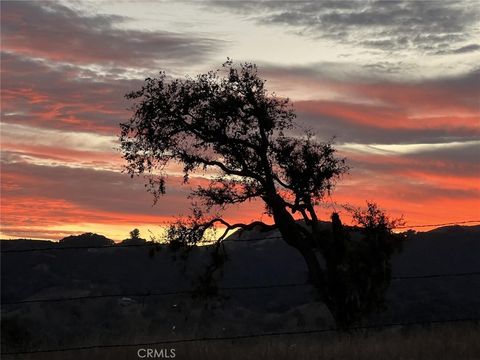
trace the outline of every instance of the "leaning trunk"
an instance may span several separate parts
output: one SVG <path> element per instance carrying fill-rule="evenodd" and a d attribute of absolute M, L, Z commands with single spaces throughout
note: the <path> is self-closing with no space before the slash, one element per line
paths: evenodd
<path fill-rule="evenodd" d="M 275 223 L 278 227 L 283 239 L 291 246 L 297 249 L 304 259 L 308 269 L 309 277 L 310 282 L 317 288 L 320 293 L 322 299 L 329 307 L 330 305 L 326 283 L 325 274 L 311 245 L 310 239 L 305 237 L 292 215 L 288 212 L 280 201 L 274 201 L 270 205 L 273 215 Z"/>
<path fill-rule="evenodd" d="M 311 247 L 307 248 L 297 248 L 304 259 L 306 263 L 308 269 L 310 282 L 316 287 L 320 294 L 322 299 L 329 308 L 330 304 L 327 288 L 324 269 L 322 269 L 320 265 L 316 254 Z"/>

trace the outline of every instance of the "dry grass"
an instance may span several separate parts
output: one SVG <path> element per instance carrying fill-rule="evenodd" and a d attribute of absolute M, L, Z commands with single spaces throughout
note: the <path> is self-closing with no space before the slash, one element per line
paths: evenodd
<path fill-rule="evenodd" d="M 191 359 L 197 360 L 228 359 L 245 360 L 249 359 L 302 360 L 318 359 L 327 360 L 334 359 L 377 360 L 381 359 L 398 360 L 412 360 L 416 359 L 429 360 L 470 360 L 480 359 L 480 325 L 476 323 L 457 323 L 455 324 L 438 324 L 427 327 L 391 328 L 381 330 L 350 334 L 322 334 L 270 337 L 230 341 L 218 341 L 177 344 L 164 346 L 160 345 L 156 346 L 156 350 L 175 348 L 176 360 Z M 86 350 L 85 351 L 1 357 L 5 359 L 33 359 L 42 360 L 69 359 L 101 360 L 138 359 L 137 353 L 138 347 L 127 348 Z M 132 342 L 142 341 L 139 339 L 132 339 Z"/>

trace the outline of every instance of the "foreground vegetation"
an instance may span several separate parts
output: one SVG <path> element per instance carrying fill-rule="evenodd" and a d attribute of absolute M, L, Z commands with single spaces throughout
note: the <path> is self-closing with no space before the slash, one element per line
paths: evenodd
<path fill-rule="evenodd" d="M 476 322 L 438 324 L 427 326 L 396 327 L 357 333 L 296 335 L 227 341 L 198 342 L 157 345 L 155 349 L 170 351 L 175 348 L 175 359 L 194 359 L 198 360 L 227 359 L 273 359 L 277 360 L 304 359 L 340 360 L 345 359 L 368 360 L 385 359 L 396 360 L 404 359 L 441 360 L 460 359 L 464 360 L 473 359 L 478 359 L 480 354 L 480 323 Z M 107 360 L 128 359 L 138 359 L 137 351 L 141 348 L 155 348 L 152 346 L 137 346 L 133 347 L 86 350 L 80 351 L 1 357 L 7 359 L 65 359 L 103 359 Z M 132 343 L 142 341 L 139 339 L 132 339 Z"/>

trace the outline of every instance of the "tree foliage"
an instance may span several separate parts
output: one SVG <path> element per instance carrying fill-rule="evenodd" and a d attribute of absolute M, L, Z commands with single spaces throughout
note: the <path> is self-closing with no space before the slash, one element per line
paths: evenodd
<path fill-rule="evenodd" d="M 318 143 L 311 133 L 301 138 L 286 135 L 285 131 L 293 128 L 295 115 L 288 99 L 283 99 L 267 93 L 264 81 L 257 74 L 256 65 L 244 63 L 238 70 L 230 61 L 224 64 L 224 71 L 213 71 L 195 78 L 169 80 L 164 72 L 157 78 L 148 78 L 141 90 L 129 93 L 126 97 L 135 101 L 134 115 L 128 123 L 121 124 L 121 146 L 123 154 L 128 163 L 127 169 L 130 174 L 151 173 L 156 172 L 156 177 L 150 177 L 149 189 L 157 196 L 165 193 L 165 168 L 171 160 L 182 163 L 185 183 L 192 172 L 202 169 L 214 169 L 218 174 L 207 187 L 199 187 L 194 193 L 209 205 L 225 206 L 255 198 L 268 198 L 267 192 L 281 187 L 285 198 L 293 198 L 297 211 L 319 201 L 327 190 L 331 189 L 336 178 L 345 171 L 344 162 L 334 157 L 334 148 L 328 143 Z"/>
<path fill-rule="evenodd" d="M 345 231 L 338 215 L 334 213 L 332 217 L 332 223 L 333 237 L 330 246 L 330 255 L 326 257 L 326 263 L 329 293 L 331 299 L 330 308 L 340 326 L 346 326 L 360 319 L 363 315 L 384 309 L 385 305 L 384 295 L 390 284 L 392 273 L 390 258 L 394 252 L 401 249 L 402 235 L 393 233 L 393 229 L 403 224 L 403 219 L 390 219 L 383 210 L 379 208 L 377 204 L 369 201 L 365 209 L 350 207 L 346 209 L 351 212 L 354 222 L 359 226 L 353 234 L 360 238 L 352 239 L 349 232 Z"/>
<path fill-rule="evenodd" d="M 247 229 L 259 226 L 266 230 L 277 228 L 286 242 L 299 251 L 304 258 L 310 274 L 310 279 L 334 314 L 338 314 L 339 295 L 332 290 L 336 281 L 346 281 L 344 273 L 332 283 L 331 278 L 337 276 L 330 269 L 340 266 L 347 267 L 344 262 L 357 254 L 350 255 L 346 240 L 339 234 L 343 231 L 340 220 L 334 243 L 322 230 L 315 208 L 334 187 L 337 181 L 348 169 L 343 158 L 338 158 L 331 142 L 320 142 L 312 132 L 304 131 L 299 135 L 294 121 L 295 115 L 290 100 L 266 91 L 265 82 L 258 74 L 256 65 L 250 63 L 235 65 L 229 60 L 219 70 L 184 79 L 169 79 L 164 72 L 156 78 L 147 78 L 141 89 L 128 94 L 127 98 L 133 101 L 133 115 L 128 122 L 121 124 L 120 144 L 123 156 L 127 162 L 126 170 L 131 176 L 147 174 L 149 191 L 153 193 L 155 201 L 166 192 L 167 166 L 172 162 L 183 165 L 183 180 L 186 184 L 195 172 L 208 171 L 211 181 L 194 189 L 191 195 L 199 200 L 188 220 L 172 224 L 168 233 L 169 239 L 181 246 L 192 245 L 204 240 L 208 231 L 220 224 L 226 230 L 216 238 L 216 252 L 221 250 L 220 244 L 230 230 Z M 265 210 L 273 219 L 273 225 L 258 221 L 248 224 L 226 222 L 221 213 L 230 205 L 243 203 L 258 198 L 265 204 Z M 317 252 L 326 259 L 327 267 L 322 269 Z M 301 225 L 294 217 L 297 213 L 307 226 Z"/>
<path fill-rule="evenodd" d="M 133 230 L 129 232 L 130 238 L 130 239 L 134 240 L 135 239 L 139 239 L 140 237 L 140 232 L 138 228 L 137 228 L 133 229 Z"/>

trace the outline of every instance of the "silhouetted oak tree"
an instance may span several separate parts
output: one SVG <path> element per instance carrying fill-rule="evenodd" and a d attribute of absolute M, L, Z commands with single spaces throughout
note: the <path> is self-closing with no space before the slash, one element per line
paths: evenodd
<path fill-rule="evenodd" d="M 258 76 L 256 65 L 248 63 L 238 66 L 227 60 L 222 69 L 186 79 L 169 79 L 164 72 L 156 78 L 147 78 L 141 90 L 128 93 L 127 98 L 134 100 L 134 114 L 129 122 L 121 124 L 121 150 L 128 164 L 126 168 L 131 175 L 148 174 L 148 186 L 156 201 L 165 191 L 166 167 L 171 161 L 183 164 L 184 182 L 189 182 L 189 175 L 200 170 L 208 170 L 214 175 L 208 186 L 199 186 L 191 195 L 201 200 L 202 207 L 196 207 L 188 221 L 179 221 L 170 228 L 169 235 L 175 244 L 195 244 L 203 239 L 207 230 L 219 224 L 227 229 L 216 241 L 217 249 L 230 230 L 247 229 L 259 226 L 266 230 L 278 228 L 285 242 L 299 251 L 305 260 L 311 281 L 318 289 L 322 298 L 334 315 L 338 314 L 337 298 L 347 296 L 348 289 L 341 286 L 338 295 L 332 287 L 332 278 L 343 281 L 333 269 L 324 269 L 320 264 L 316 250 L 326 259 L 327 267 L 336 268 L 342 265 L 348 251 L 343 238 L 335 244 L 321 230 L 315 207 L 333 187 L 336 181 L 347 169 L 344 159 L 337 158 L 332 144 L 319 142 L 313 134 L 307 132 L 301 137 L 293 135 L 295 113 L 288 99 L 276 97 L 265 90 L 265 81 Z M 271 225 L 258 221 L 248 224 L 227 222 L 220 214 L 229 205 L 243 203 L 253 199 L 261 199 L 275 223 Z M 293 218 L 296 213 L 300 214 L 307 226 L 303 226 Z"/>

